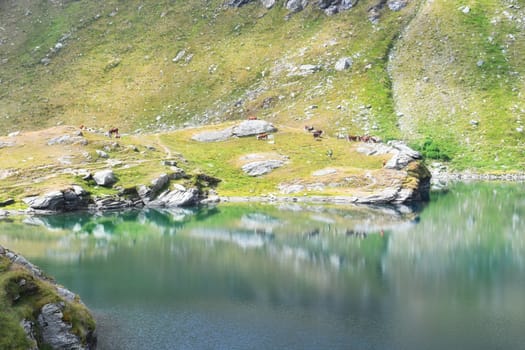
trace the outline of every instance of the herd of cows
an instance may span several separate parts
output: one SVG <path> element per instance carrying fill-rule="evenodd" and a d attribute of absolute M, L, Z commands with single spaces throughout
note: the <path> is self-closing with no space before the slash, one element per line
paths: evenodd
<path fill-rule="evenodd" d="M 381 139 L 377 137 L 368 135 L 352 135 L 349 134 L 345 135 L 338 135 L 338 138 L 343 138 L 350 142 L 358 142 L 377 143 L 381 142 Z M 313 126 L 309 125 L 305 125 L 304 130 L 312 134 L 313 138 L 317 140 L 321 140 L 323 134 L 324 134 L 323 130 L 317 129 Z M 115 127 L 108 129 L 107 136 L 111 138 L 111 137 L 120 138 L 119 129 Z M 268 140 L 270 135 L 266 132 L 263 132 L 256 135 L 257 140 Z M 253 116 L 249 116 L 247 120 L 257 120 L 257 117 Z M 80 125 L 80 130 L 84 129 L 84 125 Z"/>

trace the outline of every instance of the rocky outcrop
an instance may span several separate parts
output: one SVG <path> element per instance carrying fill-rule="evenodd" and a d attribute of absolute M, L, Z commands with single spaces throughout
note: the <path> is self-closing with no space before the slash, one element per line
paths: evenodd
<path fill-rule="evenodd" d="M 278 131 L 272 124 L 266 121 L 262 120 L 245 120 L 238 125 L 232 128 L 232 132 L 234 136 L 240 137 L 244 137 L 257 135 L 263 133 L 270 133 Z"/>
<path fill-rule="evenodd" d="M 148 206 L 153 207 L 178 207 L 189 206 L 197 204 L 199 200 L 199 190 L 194 187 L 190 188 L 186 188 L 180 185 L 175 185 L 173 189 L 164 191 L 154 200 L 149 203 Z"/>
<path fill-rule="evenodd" d="M 389 188 L 375 194 L 357 199 L 356 202 L 361 203 L 405 203 L 419 201 L 428 201 L 431 181 L 431 173 L 423 163 L 421 154 L 400 141 L 389 141 L 386 145 L 381 143 L 377 144 L 364 144 L 358 148 L 359 152 L 371 155 L 392 154 L 391 158 L 385 163 L 384 168 L 401 172 L 406 174 L 400 186 Z"/>
<path fill-rule="evenodd" d="M 212 131 L 202 132 L 193 136 L 192 139 L 196 141 L 203 142 L 215 142 L 224 141 L 232 137 L 233 137 L 233 135 L 232 128 L 229 128 L 217 131 Z"/>
<path fill-rule="evenodd" d="M 286 163 L 282 160 L 265 160 L 261 161 L 257 161 L 248 163 L 242 166 L 242 170 L 247 174 L 254 177 L 263 175 L 268 173 L 272 171 L 277 168 L 281 167 Z"/>
<path fill-rule="evenodd" d="M 115 175 L 112 170 L 103 170 L 97 172 L 93 175 L 93 179 L 96 183 L 97 185 L 105 187 L 112 187 L 117 181 L 117 179 Z"/>
<path fill-rule="evenodd" d="M 58 191 L 52 191 L 40 196 L 25 197 L 24 202 L 32 209 L 50 211 L 71 211 L 85 209 L 89 206 L 89 193 L 84 190 L 81 186 L 74 185 L 67 189 Z"/>
<path fill-rule="evenodd" d="M 95 350 L 97 342 L 94 319 L 87 309 L 74 293 L 58 285 L 44 275 L 40 269 L 29 262 L 23 257 L 0 246 L 0 264 L 2 268 L 0 272 L 0 286 L 6 293 L 0 293 L 0 297 L 9 299 L 3 305 L 7 305 L 8 310 L 2 310 L 7 316 L 2 320 L 12 325 L 17 324 L 24 332 L 30 346 L 25 348 L 33 350 L 44 349 L 60 349 Z M 31 309 L 31 315 L 19 320 L 15 319 L 19 313 L 10 311 L 11 306 L 24 302 L 24 307 Z"/>
<path fill-rule="evenodd" d="M 284 7 L 292 13 L 300 12 L 301 11 L 311 4 L 322 10 L 328 15 L 334 15 L 340 12 L 348 10 L 354 7 L 358 4 L 359 0 L 320 0 L 316 1 L 300 0 L 284 0 Z M 372 22 L 377 21 L 384 6 L 387 5 L 390 10 L 394 11 L 398 11 L 404 8 L 407 4 L 409 0 L 380 0 L 374 5 L 369 8 L 369 17 Z M 245 5 L 254 1 L 255 0 L 229 0 L 224 4 L 229 7 L 240 7 Z M 268 9 L 273 7 L 277 1 L 273 0 L 260 0 L 261 4 Z"/>
<path fill-rule="evenodd" d="M 37 321 L 43 343 L 49 346 L 53 349 L 69 349 L 84 350 L 89 348 L 84 347 L 79 337 L 71 332 L 72 325 L 63 321 L 63 312 L 65 305 L 64 303 L 50 303 L 43 306 L 38 317 Z"/>
<path fill-rule="evenodd" d="M 393 154 L 392 158 L 385 164 L 385 168 L 390 169 L 400 170 L 406 167 L 410 163 L 416 160 L 423 159 L 420 153 L 412 149 L 402 142 L 398 141 L 389 141 L 387 145 L 391 147 L 389 153 Z"/>
<path fill-rule="evenodd" d="M 303 10 L 308 4 L 308 0 L 289 0 L 285 2 L 285 7 L 293 13 L 294 12 L 298 12 Z"/>
<path fill-rule="evenodd" d="M 245 120 L 238 124 L 238 125 L 217 131 L 210 131 L 202 132 L 192 136 L 192 140 L 203 142 L 213 142 L 224 141 L 233 137 L 244 137 L 253 136 L 264 133 L 272 133 L 278 130 L 269 122 L 262 120 Z"/>
<path fill-rule="evenodd" d="M 59 136 L 51 139 L 46 143 L 50 146 L 55 145 L 70 145 L 75 144 L 84 145 L 84 146 L 88 144 L 88 141 L 81 135 L 66 135 Z"/>

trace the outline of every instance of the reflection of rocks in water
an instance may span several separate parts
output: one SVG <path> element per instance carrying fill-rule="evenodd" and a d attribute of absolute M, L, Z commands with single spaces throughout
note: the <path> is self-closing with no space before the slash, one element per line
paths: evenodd
<path fill-rule="evenodd" d="M 256 233 L 272 233 L 274 228 L 282 224 L 282 222 L 278 219 L 269 215 L 262 213 L 258 212 L 256 213 L 252 213 L 246 214 L 242 216 L 240 221 L 241 225 L 244 229 L 252 230 Z"/>
<path fill-rule="evenodd" d="M 193 237 L 213 241 L 224 241 L 233 243 L 244 249 L 251 248 L 258 248 L 263 246 L 272 240 L 274 236 L 265 232 L 255 233 L 251 232 L 235 231 L 215 229 L 206 229 L 197 229 L 191 230 L 190 235 Z"/>
<path fill-rule="evenodd" d="M 315 221 L 328 224 L 334 224 L 335 222 L 336 221 L 332 218 L 327 216 L 316 214 L 318 215 L 311 215 L 311 219 Z"/>
<path fill-rule="evenodd" d="M 163 209 L 159 208 L 154 209 L 150 208 L 143 210 L 141 214 L 143 225 L 154 225 L 165 234 L 173 235 L 188 221 L 196 214 L 192 209 L 179 208 L 167 208 Z"/>
<path fill-rule="evenodd" d="M 320 229 L 318 228 L 314 228 L 313 230 L 309 231 L 304 234 L 305 238 L 310 239 L 318 236 L 320 232 Z"/>
<path fill-rule="evenodd" d="M 363 231 L 359 231 L 355 230 L 347 229 L 346 233 L 345 231 L 346 236 L 360 238 L 364 239 L 367 238 L 367 232 Z"/>

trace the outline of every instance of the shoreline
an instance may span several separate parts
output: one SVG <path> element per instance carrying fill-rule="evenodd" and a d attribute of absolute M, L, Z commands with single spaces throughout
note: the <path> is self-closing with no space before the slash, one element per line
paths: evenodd
<path fill-rule="evenodd" d="M 324 195 L 286 195 L 280 196 L 273 194 L 265 194 L 267 195 L 247 196 L 216 196 L 217 200 L 211 201 L 203 201 L 190 206 L 181 206 L 193 208 L 204 206 L 216 205 L 222 203 L 288 203 L 330 205 L 350 205 L 375 207 L 373 206 L 400 208 L 404 211 L 411 208 L 419 206 L 426 201 L 417 201 L 405 203 L 401 203 L 383 198 L 378 198 L 343 195 L 334 195 L 330 196 Z M 430 187 L 430 192 L 437 192 L 445 190 L 457 183 L 463 183 L 467 184 L 479 182 L 510 183 L 525 183 L 525 172 L 496 174 L 492 173 L 479 173 L 467 171 L 461 172 L 451 172 L 447 171 L 446 166 L 439 164 L 429 164 L 429 170 L 431 174 Z M 53 215 L 58 214 L 80 212 L 90 213 L 94 214 L 99 213 L 120 211 L 125 210 L 141 210 L 149 206 L 143 207 L 136 207 L 112 209 L 83 209 L 67 211 L 40 210 L 31 208 L 23 209 L 2 209 L 0 206 L 0 220 L 13 216 Z M 152 206 L 150 208 L 162 209 L 171 207 L 158 207 Z"/>

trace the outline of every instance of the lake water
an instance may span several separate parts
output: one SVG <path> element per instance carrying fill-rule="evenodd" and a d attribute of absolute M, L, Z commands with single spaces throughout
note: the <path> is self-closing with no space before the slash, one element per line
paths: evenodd
<path fill-rule="evenodd" d="M 293 204 L 267 205 L 244 205 L 226 204 L 207 209 L 110 213 L 94 217 L 81 214 L 0 221 L 0 244 L 19 252 L 80 296 L 97 317 L 100 349 L 516 349 L 525 349 L 525 186 L 518 184 L 495 184 L 456 185 L 446 193 L 435 194 L 429 204 L 416 213 L 388 208 L 301 206 Z"/>

